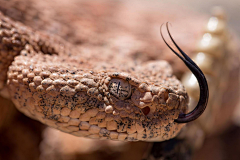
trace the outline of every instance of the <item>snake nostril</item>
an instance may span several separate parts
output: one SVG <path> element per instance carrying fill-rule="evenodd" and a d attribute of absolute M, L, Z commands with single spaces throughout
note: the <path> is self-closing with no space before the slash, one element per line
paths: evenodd
<path fill-rule="evenodd" d="M 143 111 L 144 115 L 148 115 L 150 111 L 150 109 L 147 105 L 146 107 L 142 108 L 142 113 Z"/>

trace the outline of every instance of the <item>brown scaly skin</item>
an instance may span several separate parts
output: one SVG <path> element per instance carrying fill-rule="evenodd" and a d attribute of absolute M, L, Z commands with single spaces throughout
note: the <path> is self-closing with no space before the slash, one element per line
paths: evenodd
<path fill-rule="evenodd" d="M 97 58 L 89 60 L 84 57 L 84 53 L 81 49 L 76 51 L 68 49 L 69 45 L 60 40 L 56 40 L 37 33 L 33 33 L 31 29 L 23 27 L 22 25 L 13 23 L 1 15 L 1 53 L 3 58 L 6 53 L 10 53 L 10 58 L 3 61 L 3 70 L 8 68 L 7 79 L 7 85 L 12 100 L 19 110 L 30 117 L 50 126 L 77 136 L 81 136 L 104 139 L 124 140 L 133 141 L 140 140 L 161 141 L 169 139 L 175 136 L 183 126 L 174 122 L 180 113 L 185 113 L 187 108 L 188 97 L 183 87 L 177 79 L 172 75 L 171 67 L 164 61 L 148 63 L 140 66 L 131 64 L 117 68 L 110 64 L 105 64 L 101 62 Z M 2 80 L 6 79 L 3 73 Z M 90 57 L 95 57 L 94 52 Z"/>

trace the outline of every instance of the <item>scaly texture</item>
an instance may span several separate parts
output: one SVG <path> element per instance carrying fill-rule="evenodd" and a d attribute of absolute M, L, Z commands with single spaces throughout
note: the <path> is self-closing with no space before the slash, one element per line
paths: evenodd
<path fill-rule="evenodd" d="M 18 109 L 30 117 L 38 120 L 45 124 L 74 135 L 103 139 L 109 139 L 134 141 L 138 140 L 161 141 L 169 139 L 173 137 L 179 132 L 183 125 L 174 123 L 174 119 L 178 117 L 179 113 L 186 113 L 187 107 L 188 97 L 182 85 L 172 74 L 171 68 L 167 62 L 163 61 L 155 62 L 151 62 L 144 64 L 135 64 L 127 59 L 124 59 L 126 65 L 121 65 L 116 62 L 108 63 L 100 62 L 96 56 L 97 53 L 88 52 L 89 59 L 85 54 L 88 48 L 72 49 L 71 45 L 60 39 L 56 39 L 36 32 L 1 16 L 1 53 L 10 53 L 10 60 L 6 59 L 5 68 L 8 68 L 7 83 L 12 100 Z M 104 52 L 114 52 L 109 49 Z M 2 79 L 6 79 L 3 74 Z"/>

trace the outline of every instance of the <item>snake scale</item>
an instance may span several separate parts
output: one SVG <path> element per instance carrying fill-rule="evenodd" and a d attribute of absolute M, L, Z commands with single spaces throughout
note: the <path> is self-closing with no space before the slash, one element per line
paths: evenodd
<path fill-rule="evenodd" d="M 87 35 L 80 35 L 79 40 L 75 40 L 73 35 L 68 36 L 73 38 L 67 38 L 69 33 L 65 35 L 58 34 L 66 40 L 48 34 L 36 31 L 19 23 L 17 23 L 1 15 L 1 57 L 9 57 L 5 59 L 1 58 L 3 61 L 1 76 L 1 87 L 4 92 L 7 87 L 10 93 L 2 92 L 3 95 L 12 99 L 17 108 L 26 115 L 43 123 L 60 130 L 78 136 L 84 136 L 92 138 L 109 139 L 133 141 L 139 140 L 156 141 L 163 141 L 174 137 L 184 125 L 173 122 L 178 118 L 179 113 L 187 113 L 187 109 L 188 97 L 184 88 L 180 82 L 173 75 L 170 65 L 164 61 L 154 61 L 144 62 L 132 61 L 132 58 L 127 51 L 121 51 L 116 43 L 122 42 L 120 34 L 110 30 L 108 35 L 109 41 L 100 42 L 103 38 L 88 30 Z M 132 40 L 131 37 L 125 40 L 141 45 L 141 41 Z M 48 32 L 52 22 L 46 22 L 46 26 L 42 25 Z M 21 21 L 29 24 L 28 17 L 23 17 Z M 26 16 L 37 16 L 32 13 L 27 13 Z M 88 40 L 88 36 L 96 38 Z M 110 37 L 113 32 L 116 37 Z M 70 43 L 64 41 L 69 39 Z"/>

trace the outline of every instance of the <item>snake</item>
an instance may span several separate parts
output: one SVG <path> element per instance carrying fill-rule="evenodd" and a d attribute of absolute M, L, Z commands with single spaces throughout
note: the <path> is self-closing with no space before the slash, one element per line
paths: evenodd
<path fill-rule="evenodd" d="M 4 91 L 6 87 L 8 92 L 1 93 L 13 101 L 17 108 L 26 115 L 43 123 L 59 130 L 78 136 L 103 139 L 109 139 L 125 141 L 162 141 L 167 140 L 176 136 L 184 125 L 178 122 L 188 122 L 198 117 L 203 111 L 206 105 L 207 97 L 207 87 L 203 73 L 197 66 L 178 46 L 172 38 L 170 32 L 169 35 L 184 58 L 173 50 L 173 51 L 189 68 L 193 72 L 200 82 L 201 96 L 198 106 L 203 106 L 187 115 L 187 109 L 188 97 L 184 88 L 176 78 L 172 74 L 172 69 L 166 61 L 150 62 L 143 64 L 138 64 L 126 56 L 116 53 L 114 57 L 110 56 L 102 62 L 101 52 L 111 54 L 117 52 L 113 45 L 106 49 L 98 46 L 86 45 L 79 48 L 65 41 L 61 38 L 35 31 L 30 28 L 15 22 L 1 15 L 1 53 L 5 58 L 6 52 L 10 53 L 3 66 L 1 66 L 3 71 L 1 77 L 1 87 Z M 193 116 L 190 114 L 198 114 Z"/>
<path fill-rule="evenodd" d="M 7 81 L 7 86 L 11 99 L 19 110 L 28 116 L 50 126 L 74 135 L 91 137 L 103 139 L 111 139 L 135 141 L 140 140 L 161 141 L 169 139 L 175 136 L 180 130 L 183 125 L 179 124 L 188 122 L 197 118 L 204 110 L 207 104 L 208 92 L 207 83 L 203 73 L 197 66 L 176 44 L 172 38 L 184 58 L 171 48 L 174 52 L 188 67 L 196 76 L 199 81 L 201 92 L 200 100 L 196 108 L 190 113 L 186 115 L 188 97 L 184 88 L 178 80 L 172 75 L 170 65 L 163 61 L 158 63 L 153 62 L 142 66 L 130 64 L 124 67 L 119 70 L 111 65 L 92 63 L 84 57 L 85 51 L 73 51 L 60 40 L 54 40 L 56 45 L 52 46 L 53 42 L 49 41 L 47 37 L 33 34 L 30 29 L 24 29 L 24 27 L 16 25 L 4 17 L 1 17 L 1 58 L 7 52 L 11 59 L 2 59 L 3 69 L 8 67 L 7 77 L 1 76 L 4 81 Z M 147 71 L 149 75 L 145 74 L 141 70 Z M 77 60 L 79 53 L 81 58 Z M 150 71 L 155 68 L 155 71 Z"/>

